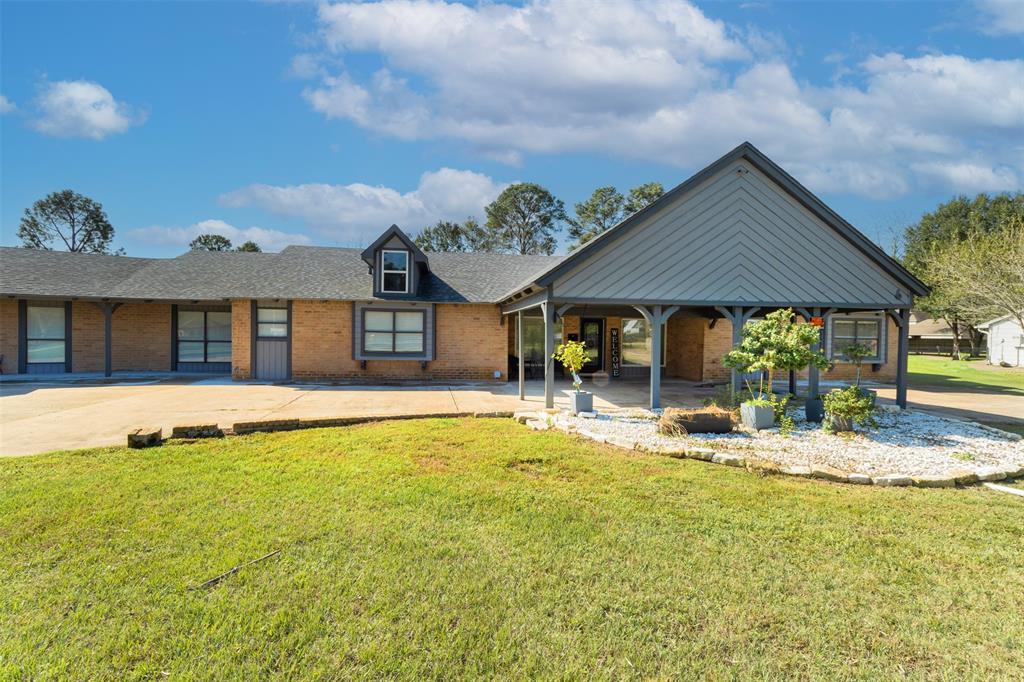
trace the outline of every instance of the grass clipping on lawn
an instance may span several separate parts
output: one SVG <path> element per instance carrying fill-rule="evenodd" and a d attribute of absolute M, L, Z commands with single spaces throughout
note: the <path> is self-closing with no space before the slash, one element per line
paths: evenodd
<path fill-rule="evenodd" d="M 684 436 L 690 433 L 727 433 L 731 431 L 735 418 L 734 412 L 715 406 L 708 406 L 703 408 L 693 409 L 667 408 L 659 419 L 657 424 L 659 433 L 671 436 Z"/>
<path fill-rule="evenodd" d="M 556 431 L 534 432 L 504 418 L 398 421 L 177 443 L 146 450 L 112 448 L 0 459 L 0 679 L 150 680 L 385 679 L 1019 679 L 1024 665 L 1024 505 L 1014 496 L 982 488 L 952 490 L 842 486 L 791 477 L 759 477 L 741 469 L 622 450 Z M 187 587 L 279 548 L 282 552 L 199 591 Z"/>

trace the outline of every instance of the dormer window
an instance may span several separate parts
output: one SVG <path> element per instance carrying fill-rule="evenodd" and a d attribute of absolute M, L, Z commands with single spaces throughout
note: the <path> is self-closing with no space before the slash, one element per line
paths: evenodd
<path fill-rule="evenodd" d="M 393 250 L 383 249 L 381 253 L 381 275 L 380 290 L 384 293 L 408 293 L 409 275 L 409 252 L 404 250 Z"/>

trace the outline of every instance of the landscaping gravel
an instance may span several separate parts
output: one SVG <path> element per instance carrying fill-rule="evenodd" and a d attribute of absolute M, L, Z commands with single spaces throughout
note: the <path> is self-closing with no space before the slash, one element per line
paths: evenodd
<path fill-rule="evenodd" d="M 656 413 L 621 416 L 599 415 L 595 418 L 573 417 L 564 413 L 558 416 L 557 423 L 587 436 L 622 444 L 638 442 L 640 449 L 703 447 L 773 462 L 782 467 L 832 467 L 842 471 L 872 476 L 899 475 L 912 477 L 945 475 L 965 471 L 984 474 L 994 467 L 1005 470 L 1024 466 L 1024 442 L 1015 436 L 979 425 L 940 417 L 912 410 L 904 411 L 879 409 L 875 427 L 862 427 L 854 434 L 828 434 L 818 424 L 808 423 L 799 415 L 793 433 L 781 435 L 776 428 L 753 433 L 738 430 L 728 434 L 695 434 L 681 438 L 661 435 L 657 432 Z"/>

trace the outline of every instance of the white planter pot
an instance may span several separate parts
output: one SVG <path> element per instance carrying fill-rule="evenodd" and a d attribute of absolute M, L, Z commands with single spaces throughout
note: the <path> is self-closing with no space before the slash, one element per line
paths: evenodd
<path fill-rule="evenodd" d="M 577 415 L 581 412 L 593 412 L 593 394 L 585 391 L 577 392 L 573 391 L 570 395 L 571 399 L 571 411 L 573 415 Z"/>
<path fill-rule="evenodd" d="M 761 406 L 748 403 L 743 403 L 741 406 L 741 422 L 748 428 L 760 430 L 772 427 L 774 424 L 774 408 L 771 406 Z"/>

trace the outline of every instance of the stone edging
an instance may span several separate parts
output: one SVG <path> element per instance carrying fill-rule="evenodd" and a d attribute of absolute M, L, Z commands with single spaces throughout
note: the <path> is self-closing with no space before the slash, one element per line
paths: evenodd
<path fill-rule="evenodd" d="M 162 444 L 166 440 L 190 440 L 275 432 L 319 428 L 347 426 L 376 422 L 418 419 L 453 418 L 508 418 L 513 416 L 513 411 L 496 411 L 492 412 L 452 412 L 421 414 L 410 414 L 325 418 L 268 420 L 241 422 L 234 423 L 230 429 L 221 429 L 214 424 L 175 426 L 167 439 L 161 438 L 161 429 L 138 429 L 128 433 L 128 445 L 133 448 L 150 447 Z"/>
<path fill-rule="evenodd" d="M 689 447 L 684 444 L 674 447 L 647 447 L 638 442 L 625 438 L 611 437 L 576 428 L 568 424 L 555 422 L 558 410 L 547 410 L 540 412 L 517 412 L 513 417 L 518 422 L 536 430 L 554 429 L 625 449 L 677 458 L 683 458 L 736 467 L 742 467 L 755 472 L 813 478 L 840 483 L 889 487 L 900 486 L 911 486 L 925 488 L 949 488 L 981 482 L 998 481 L 1024 477 L 1024 462 L 1010 468 L 988 467 L 978 472 L 957 470 L 945 475 L 912 476 L 893 474 L 878 476 L 846 471 L 824 465 L 800 466 L 783 466 L 770 461 L 723 452 L 707 448 Z M 984 427 L 1000 434 L 1007 433 L 990 427 Z"/>

